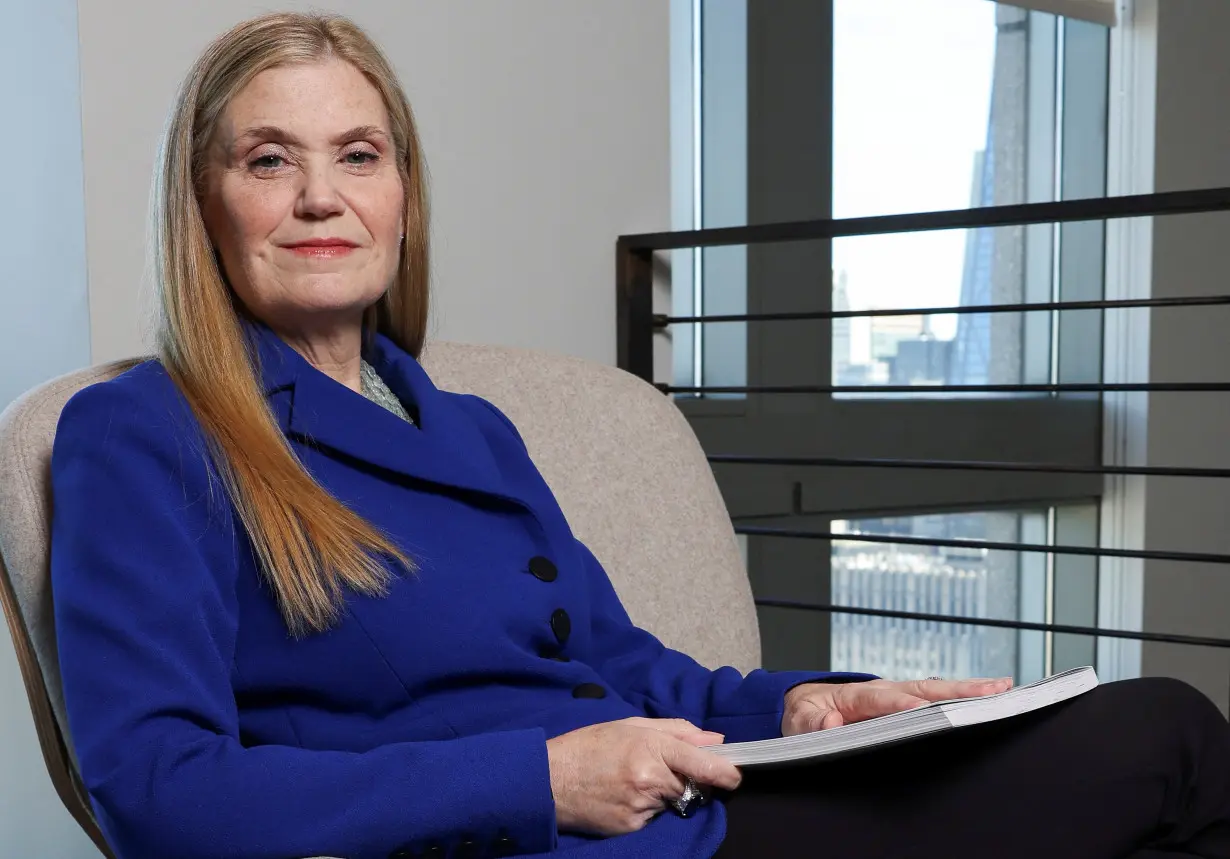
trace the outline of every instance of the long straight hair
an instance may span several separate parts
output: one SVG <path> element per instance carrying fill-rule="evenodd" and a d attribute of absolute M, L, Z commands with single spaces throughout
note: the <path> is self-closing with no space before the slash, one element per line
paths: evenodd
<path fill-rule="evenodd" d="M 372 595 L 386 594 L 391 577 L 384 561 L 412 564 L 392 541 L 317 483 L 294 454 L 270 411 L 243 328 L 238 301 L 227 284 L 204 225 L 201 202 L 215 130 L 229 103 L 254 77 L 267 69 L 339 59 L 354 65 L 379 92 L 387 109 L 405 197 L 401 259 L 390 289 L 364 314 L 365 331 L 379 331 L 417 358 L 424 342 L 428 308 L 428 212 L 423 161 L 412 112 L 393 70 L 377 46 L 357 25 L 342 16 L 282 13 L 246 20 L 215 40 L 199 57 L 181 87 L 163 145 L 153 214 L 155 267 L 159 292 L 158 357 L 186 399 L 205 432 L 213 464 L 245 528 L 261 570 L 270 585 L 292 636 L 326 630 L 338 620 L 346 590 Z"/>

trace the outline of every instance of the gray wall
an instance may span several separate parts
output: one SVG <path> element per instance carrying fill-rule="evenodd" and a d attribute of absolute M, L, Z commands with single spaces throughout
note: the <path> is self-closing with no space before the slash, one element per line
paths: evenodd
<path fill-rule="evenodd" d="M 86 285 L 85 223 L 83 210 L 78 80 L 76 0 L 41 0 L 37 3 L 5 4 L 4 24 L 0 28 L 0 109 L 5 133 L 0 136 L 0 160 L 6 167 L 0 201 L 0 256 L 4 261 L 0 301 L 0 410 L 30 386 L 89 363 L 89 322 Z M 14 654 L 7 635 L 0 635 L 0 853 L 7 856 L 85 857 L 95 853 L 92 846 L 63 810 L 46 775 Z"/>
<path fill-rule="evenodd" d="M 49 0 L 35 4 L 16 4 L 5 10 L 5 23 L 0 29 L 0 112 L 6 133 L 0 136 L 0 157 L 8 167 L 0 196 L 0 246 L 3 250 L 4 277 L 0 308 L 0 408 L 34 384 L 88 363 L 89 351 L 85 216 L 83 212 L 76 0 Z"/>
<path fill-rule="evenodd" d="M 338 0 L 331 4 L 377 34 L 396 66 L 418 115 L 434 192 L 435 307 L 433 334 L 446 338 L 545 348 L 614 363 L 614 238 L 621 233 L 669 228 L 668 5 L 660 0 L 414 0 Z M 81 62 L 93 358 L 102 361 L 140 351 L 150 302 L 144 282 L 145 215 L 156 142 L 180 77 L 209 38 L 235 22 L 270 7 L 256 0 L 217 0 L 207 3 L 126 0 L 81 4 Z M 276 6 L 309 9 L 321 5 L 294 1 Z"/>
<path fill-rule="evenodd" d="M 1153 0 L 1143 5 L 1141 26 L 1155 32 L 1157 85 L 1154 178 L 1157 191 L 1230 185 L 1230 111 L 1226 88 L 1230 82 L 1230 54 L 1224 48 L 1230 28 L 1230 4 L 1193 0 Z M 1153 228 L 1153 295 L 1225 294 L 1230 266 L 1230 213 L 1156 219 Z M 1145 539 L 1151 548 L 1230 553 L 1230 481 L 1149 479 L 1145 495 Z M 1149 464 L 1223 468 L 1230 464 L 1230 395 L 1163 393 L 1149 395 L 1147 454 Z M 1230 567 L 1158 563 L 1145 566 L 1144 629 L 1230 638 Z M 1230 311 L 1223 309 L 1153 311 L 1150 321 L 1149 374 L 1153 381 L 1230 381 Z M 1143 672 L 1183 677 L 1203 688 L 1226 710 L 1230 691 L 1230 654 L 1225 650 L 1197 650 L 1165 645 L 1146 645 L 1143 650 Z"/>

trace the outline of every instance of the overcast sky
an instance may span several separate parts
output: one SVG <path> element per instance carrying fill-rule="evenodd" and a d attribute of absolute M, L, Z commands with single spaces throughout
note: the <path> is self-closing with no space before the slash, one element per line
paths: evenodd
<path fill-rule="evenodd" d="M 835 0 L 834 173 L 834 218 L 960 208 L 969 206 L 975 153 L 985 145 L 995 45 L 995 5 L 987 0 Z M 844 239 L 833 244 L 833 268 L 847 272 L 850 303 L 854 309 L 948 305 L 959 301 L 964 254 L 965 231 Z M 950 338 L 955 330 L 955 317 L 937 320 L 936 334 Z"/>

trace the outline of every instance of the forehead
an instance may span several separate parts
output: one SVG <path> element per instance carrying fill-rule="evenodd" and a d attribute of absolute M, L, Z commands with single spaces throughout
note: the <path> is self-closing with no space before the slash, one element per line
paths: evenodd
<path fill-rule="evenodd" d="M 337 131 L 362 125 L 372 125 L 388 130 L 387 110 L 378 91 L 357 68 L 346 62 L 334 59 L 320 63 L 277 67 L 260 72 L 231 100 L 222 119 L 223 131 L 229 136 L 241 133 L 244 128 L 258 126 L 276 126 L 309 138 L 315 133 L 323 137 Z"/>

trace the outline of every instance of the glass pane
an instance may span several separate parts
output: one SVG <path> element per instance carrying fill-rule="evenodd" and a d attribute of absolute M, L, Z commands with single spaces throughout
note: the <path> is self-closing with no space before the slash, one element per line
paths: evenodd
<path fill-rule="evenodd" d="M 1054 266 L 1049 247 L 1043 259 L 1030 258 L 1028 233 L 1024 228 L 1008 227 L 973 231 L 926 232 L 900 235 L 853 237 L 834 242 L 835 260 L 839 245 L 843 267 L 835 271 L 832 298 L 834 311 L 1035 302 L 1050 300 Z M 833 384 L 844 386 L 912 386 L 1013 384 L 1050 381 L 1050 314 L 1018 313 L 927 315 L 915 314 L 846 317 L 832 320 Z M 911 260 L 919 260 L 924 267 L 911 275 Z M 950 282 L 960 285 L 955 294 L 945 286 Z"/>
<path fill-rule="evenodd" d="M 672 228 L 680 230 L 743 225 L 747 218 L 747 0 L 706 0 L 702 5 L 689 0 L 672 0 Z M 747 248 L 737 246 L 707 249 L 682 249 L 671 252 L 672 313 L 679 316 L 747 313 Z M 672 328 L 673 378 L 675 385 L 747 385 L 745 323 L 729 323 L 720 325 L 677 325 Z"/>
<path fill-rule="evenodd" d="M 832 600 L 834 605 L 984 618 L 1042 620 L 1046 561 L 1036 555 L 966 548 L 924 547 L 835 540 L 832 547 Z M 1042 675 L 1042 634 L 970 625 L 833 613 L 832 618 L 832 665 L 834 669 L 864 671 L 899 680 L 930 676 L 975 677 L 1016 676 L 1020 681 Z M 833 532 L 1016 542 L 1024 539 L 1034 543 L 1045 530 L 1045 512 L 980 512 L 832 522 Z"/>
<path fill-rule="evenodd" d="M 997 4 L 972 0 L 834 0 L 833 217 L 842 218 L 959 208 L 1001 197 L 1023 198 L 1022 190 L 1006 180 L 1024 172 L 1017 166 L 1025 143 L 1027 45 L 1030 13 Z M 1055 16 L 1045 16 L 1053 40 Z"/>
<path fill-rule="evenodd" d="M 1106 92 L 1106 63 L 1063 62 L 1080 40 L 1087 41 L 1082 56 L 1105 44 L 1108 29 L 996 3 L 955 0 L 834 0 L 833 217 L 842 218 L 1045 201 L 1091 193 L 1068 183 L 1063 165 L 1080 162 L 1096 194 L 1105 161 L 1105 139 L 1082 117 L 1067 122 L 1059 92 Z M 832 298 L 835 311 L 1047 302 L 1060 296 L 1054 226 L 1024 227 L 848 238 L 834 241 Z M 834 322 L 832 379 L 835 385 L 971 385 L 1051 382 L 1053 321 L 1049 313 L 859 318 Z M 1101 294 L 1100 274 L 1084 286 Z"/>

